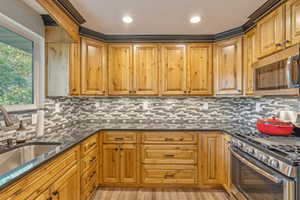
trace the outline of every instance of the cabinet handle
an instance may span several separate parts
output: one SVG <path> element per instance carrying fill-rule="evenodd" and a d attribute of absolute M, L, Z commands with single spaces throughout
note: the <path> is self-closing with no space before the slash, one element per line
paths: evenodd
<path fill-rule="evenodd" d="M 115 138 L 115 140 L 124 140 L 124 138 Z"/>
<path fill-rule="evenodd" d="M 281 47 L 283 45 L 280 43 L 276 43 L 276 45 L 275 43 L 276 47 Z"/>
<path fill-rule="evenodd" d="M 96 157 L 94 157 L 89 161 L 92 162 L 96 160 Z"/>
<path fill-rule="evenodd" d="M 88 146 L 90 147 L 90 148 L 96 145 L 96 142 L 94 142 Z"/>
<path fill-rule="evenodd" d="M 55 196 L 59 194 L 59 192 L 58 191 L 54 191 L 52 194 Z"/>
<path fill-rule="evenodd" d="M 170 178 L 174 178 L 175 174 L 169 175 L 165 174 L 167 175 L 163 176 L 167 179 Z"/>
<path fill-rule="evenodd" d="M 94 178 L 93 177 L 96 173 L 96 172 L 95 170 L 92 174 L 91 176 L 90 174 L 90 179 Z"/>
<path fill-rule="evenodd" d="M 191 93 L 190 89 L 188 92 L 189 93 Z"/>
<path fill-rule="evenodd" d="M 185 95 L 187 92 L 188 91 L 184 91 Z"/>
<path fill-rule="evenodd" d="M 287 44 L 285 43 L 290 43 L 292 41 L 288 40 L 286 40 L 282 43 Z"/>
<path fill-rule="evenodd" d="M 52 197 L 50 197 L 46 200 L 52 200 Z"/>
<path fill-rule="evenodd" d="M 174 141 L 174 138 L 165 138 L 165 141 Z"/>
<path fill-rule="evenodd" d="M 105 90 L 101 92 L 103 93 L 104 95 L 106 91 Z"/>
<path fill-rule="evenodd" d="M 118 148 L 115 148 L 115 151 L 118 151 Z"/>
<path fill-rule="evenodd" d="M 165 154 L 164 157 L 175 157 L 175 155 L 173 154 Z"/>

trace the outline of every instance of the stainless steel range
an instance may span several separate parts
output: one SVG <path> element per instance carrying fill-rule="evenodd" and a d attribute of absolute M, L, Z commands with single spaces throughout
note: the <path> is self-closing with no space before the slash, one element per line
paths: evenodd
<path fill-rule="evenodd" d="M 232 140 L 231 149 L 231 179 L 233 187 L 233 193 L 238 199 L 257 200 L 300 200 L 299 192 L 300 190 L 299 176 L 300 152 L 300 139 L 296 137 L 273 137 L 257 134 L 241 135 L 237 134 Z"/>

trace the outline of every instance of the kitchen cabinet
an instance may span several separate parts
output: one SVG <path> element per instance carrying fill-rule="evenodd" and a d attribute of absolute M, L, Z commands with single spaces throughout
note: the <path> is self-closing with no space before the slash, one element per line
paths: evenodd
<path fill-rule="evenodd" d="M 230 195 L 231 191 L 231 159 L 230 146 L 231 136 L 226 134 L 224 136 L 223 134 L 224 156 L 224 183 L 223 185 L 226 190 Z"/>
<path fill-rule="evenodd" d="M 187 60 L 188 65 L 187 74 L 187 86 L 188 90 L 187 90 L 189 95 L 211 95 L 213 94 L 212 87 L 212 80 L 213 76 L 212 71 L 212 45 L 208 44 L 189 44 L 187 47 L 187 56 L 188 62 Z"/>
<path fill-rule="evenodd" d="M 69 78 L 69 94 L 72 95 L 76 96 L 81 94 L 81 85 L 80 81 L 81 79 L 81 75 L 80 66 L 81 68 L 80 57 L 81 59 L 80 53 L 81 49 L 80 42 L 76 42 L 78 43 L 72 43 L 70 47 L 70 57 Z"/>
<path fill-rule="evenodd" d="M 187 75 L 186 77 L 187 69 L 187 62 L 186 49 L 186 45 L 182 44 L 162 44 L 161 47 L 161 94 L 164 95 L 182 95 L 187 94 Z"/>
<path fill-rule="evenodd" d="M 205 133 L 202 133 L 200 137 L 201 137 L 200 142 L 201 140 L 201 159 L 202 165 L 201 169 L 202 183 L 205 185 L 219 185 L 223 184 L 224 180 L 223 175 L 224 177 L 223 170 L 223 151 L 224 151 L 223 147 L 222 134 L 217 132 L 209 132 Z"/>
<path fill-rule="evenodd" d="M 284 47 L 284 29 L 285 31 L 284 22 L 284 6 L 282 5 L 260 20 L 257 24 L 257 29 L 258 37 L 257 41 L 258 49 L 258 57 L 260 58 L 271 54 L 283 49 Z"/>
<path fill-rule="evenodd" d="M 45 191 L 37 197 L 34 196 L 32 197 L 27 198 L 26 200 L 48 200 L 52 198 L 50 198 L 51 194 L 50 196 L 50 192 L 51 191 L 47 190 Z"/>
<path fill-rule="evenodd" d="M 132 77 L 133 85 L 132 92 L 133 90 L 134 95 L 158 95 L 159 87 L 158 89 L 159 84 L 158 75 L 158 45 L 154 44 L 135 44 L 134 47 L 134 53 L 133 58 L 134 56 L 133 69 L 133 73 Z"/>
<path fill-rule="evenodd" d="M 105 95 L 107 92 L 107 72 L 106 57 L 107 57 L 106 53 L 107 49 L 105 44 L 101 42 L 86 38 L 82 38 L 81 43 L 81 56 L 82 60 L 81 65 L 81 88 L 82 86 L 81 93 L 83 95 Z"/>
<path fill-rule="evenodd" d="M 257 46 L 256 39 L 257 35 L 256 32 L 256 28 L 255 28 L 250 31 L 244 36 L 244 68 L 244 82 L 245 88 L 244 86 L 245 94 L 248 95 L 252 95 L 254 90 L 254 72 L 253 65 L 257 60 Z"/>
<path fill-rule="evenodd" d="M 300 1 L 298 0 L 288 0 L 286 4 L 286 37 L 284 42 L 286 45 L 287 46 L 291 46 L 300 43 Z"/>
<path fill-rule="evenodd" d="M 65 173 L 61 175 L 61 177 L 56 181 L 55 181 L 51 187 L 51 195 L 52 199 L 57 200 L 80 200 L 80 186 L 79 169 L 77 166 L 73 166 L 72 168 Z"/>
<path fill-rule="evenodd" d="M 133 48 L 131 44 L 112 44 L 110 45 L 109 46 L 109 56 L 108 54 L 109 62 L 109 95 L 127 95 L 132 94 L 132 79 L 132 75 L 131 70 L 132 72 L 133 54 Z"/>
<path fill-rule="evenodd" d="M 242 55 L 242 38 L 240 37 L 235 38 L 219 42 L 214 45 L 214 69 L 215 91 L 216 94 L 242 94 L 242 85 L 243 87 L 242 80 L 243 80 L 242 75 L 243 68 Z"/>
<path fill-rule="evenodd" d="M 103 147 L 103 183 L 137 183 L 137 146 L 134 144 L 104 144 Z"/>

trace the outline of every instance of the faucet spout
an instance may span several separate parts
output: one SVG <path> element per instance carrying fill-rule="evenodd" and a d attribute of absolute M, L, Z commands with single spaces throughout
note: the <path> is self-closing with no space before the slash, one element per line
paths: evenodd
<path fill-rule="evenodd" d="M 2 113 L 3 114 L 6 127 L 9 127 L 14 125 L 14 124 L 11 118 L 10 118 L 8 113 L 6 109 L 2 106 L 0 106 L 0 110 Z"/>

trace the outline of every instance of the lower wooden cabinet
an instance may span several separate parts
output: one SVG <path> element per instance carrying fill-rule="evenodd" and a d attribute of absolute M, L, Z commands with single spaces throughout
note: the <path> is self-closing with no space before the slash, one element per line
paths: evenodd
<path fill-rule="evenodd" d="M 47 190 L 45 191 L 37 197 L 25 199 L 28 200 L 49 200 L 51 195 L 50 196 L 50 192 L 51 191 Z"/>
<path fill-rule="evenodd" d="M 137 160 L 137 144 L 103 144 L 103 183 L 137 183 L 137 173 L 138 169 Z"/>
<path fill-rule="evenodd" d="M 202 149 L 201 150 L 201 157 L 200 155 L 201 163 L 201 183 L 205 185 L 222 185 L 224 179 L 223 177 L 225 172 L 224 171 L 223 164 L 224 156 L 223 151 L 224 151 L 222 138 L 223 134 L 216 132 L 208 132 L 200 135 L 201 139 L 200 138 L 201 143 L 200 145 Z"/>
<path fill-rule="evenodd" d="M 230 146 L 231 136 L 227 135 L 224 135 L 224 168 L 224 183 L 223 185 L 224 187 L 227 191 L 229 194 L 231 191 L 231 159 Z"/>

